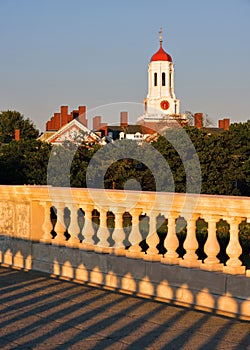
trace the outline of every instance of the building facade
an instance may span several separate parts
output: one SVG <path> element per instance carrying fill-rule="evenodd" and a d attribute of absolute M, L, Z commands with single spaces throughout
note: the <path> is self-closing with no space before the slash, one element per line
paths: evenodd
<path fill-rule="evenodd" d="M 174 87 L 174 67 L 171 56 L 163 49 L 162 30 L 159 30 L 159 36 L 160 48 L 151 58 L 148 68 L 148 94 L 144 101 L 144 114 L 138 118 L 138 124 L 146 124 L 157 130 L 165 126 L 173 126 L 173 124 L 180 124 L 181 126 L 186 125 L 188 121 L 184 115 L 180 114 L 180 100 L 176 98 Z"/>

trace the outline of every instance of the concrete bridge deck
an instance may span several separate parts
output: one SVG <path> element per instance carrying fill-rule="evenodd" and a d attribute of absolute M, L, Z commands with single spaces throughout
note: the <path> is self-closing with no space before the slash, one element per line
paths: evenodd
<path fill-rule="evenodd" d="M 246 322 L 183 308 L 91 287 L 51 278 L 47 275 L 39 272 L 26 272 L 0 267 L 0 350 L 15 349 L 78 349 L 117 349 L 193 349 L 228 349 L 250 349 L 250 323 Z"/>

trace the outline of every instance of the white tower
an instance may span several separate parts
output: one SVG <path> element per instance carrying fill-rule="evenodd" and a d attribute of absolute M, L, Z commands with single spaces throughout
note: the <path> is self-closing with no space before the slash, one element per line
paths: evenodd
<path fill-rule="evenodd" d="M 159 34 L 160 48 L 151 58 L 148 68 L 148 92 L 147 97 L 144 101 L 144 115 L 138 118 L 138 123 L 157 122 L 162 122 L 175 119 L 180 121 L 184 116 L 180 116 L 180 101 L 176 98 L 174 90 L 174 67 L 171 56 L 165 52 L 162 46 L 162 29 L 160 29 Z"/>

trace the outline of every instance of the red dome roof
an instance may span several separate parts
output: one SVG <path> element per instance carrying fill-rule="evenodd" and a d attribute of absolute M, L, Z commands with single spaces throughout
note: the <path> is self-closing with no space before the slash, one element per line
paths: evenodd
<path fill-rule="evenodd" d="M 172 60 L 171 56 L 164 51 L 161 45 L 160 48 L 151 58 L 151 62 L 154 61 L 167 61 L 172 62 Z"/>

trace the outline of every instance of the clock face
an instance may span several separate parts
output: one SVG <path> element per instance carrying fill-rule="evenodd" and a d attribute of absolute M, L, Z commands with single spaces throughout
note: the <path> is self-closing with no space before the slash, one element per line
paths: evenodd
<path fill-rule="evenodd" d="M 163 110 L 167 110 L 170 106 L 170 104 L 167 100 L 163 100 L 162 102 L 161 100 L 160 106 Z"/>

